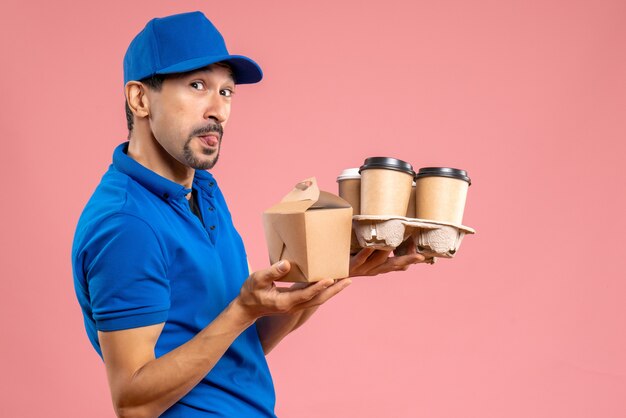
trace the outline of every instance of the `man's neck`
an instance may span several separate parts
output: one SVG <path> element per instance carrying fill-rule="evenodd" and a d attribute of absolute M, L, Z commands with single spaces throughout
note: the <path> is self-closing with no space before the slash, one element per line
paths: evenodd
<path fill-rule="evenodd" d="M 194 169 L 182 164 L 174 158 L 164 149 L 160 145 L 156 140 L 152 138 L 144 140 L 139 140 L 135 138 L 131 137 L 128 148 L 127 155 L 145 167 L 158 174 L 189 189 L 192 187 L 195 171 Z"/>

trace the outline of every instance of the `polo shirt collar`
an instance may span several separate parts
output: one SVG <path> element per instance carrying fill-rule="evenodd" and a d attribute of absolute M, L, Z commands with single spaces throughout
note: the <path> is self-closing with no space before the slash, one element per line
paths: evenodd
<path fill-rule="evenodd" d="M 196 170 L 194 178 L 194 185 L 201 189 L 209 196 L 213 196 L 216 186 L 216 182 L 213 176 L 210 172 L 203 170 Z"/>
<path fill-rule="evenodd" d="M 125 142 L 116 147 L 113 154 L 113 165 L 119 171 L 129 176 L 156 195 L 166 200 L 177 200 L 185 196 L 192 191 L 179 184 L 161 176 L 153 171 L 145 167 L 127 155 L 128 146 L 129 142 Z M 195 171 L 197 175 L 199 171 Z"/>

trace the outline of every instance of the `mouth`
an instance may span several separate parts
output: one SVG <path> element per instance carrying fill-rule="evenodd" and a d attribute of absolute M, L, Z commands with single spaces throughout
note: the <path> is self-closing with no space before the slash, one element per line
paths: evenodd
<path fill-rule="evenodd" d="M 199 135 L 198 137 L 205 146 L 210 148 L 214 148 L 218 146 L 219 142 L 219 135 L 215 133 L 209 133 L 211 134 L 203 135 Z"/>

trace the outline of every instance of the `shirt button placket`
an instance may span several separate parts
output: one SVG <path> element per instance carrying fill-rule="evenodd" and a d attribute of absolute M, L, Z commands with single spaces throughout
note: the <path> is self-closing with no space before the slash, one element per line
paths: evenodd
<path fill-rule="evenodd" d="M 217 218 L 215 208 L 212 201 L 214 199 L 210 198 L 208 203 L 209 203 L 207 208 L 208 212 L 208 218 L 206 224 L 210 234 L 214 241 L 214 231 L 216 230 Z M 212 180 L 208 182 L 208 186 L 212 188 L 215 186 L 215 182 Z M 210 193 L 211 198 L 213 193 Z"/>

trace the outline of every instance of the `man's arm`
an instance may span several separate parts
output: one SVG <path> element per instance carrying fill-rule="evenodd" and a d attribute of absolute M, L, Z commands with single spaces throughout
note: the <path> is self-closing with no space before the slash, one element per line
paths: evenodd
<path fill-rule="evenodd" d="M 323 280 L 305 288 L 287 289 L 277 288 L 273 283 L 288 272 L 289 264 L 283 261 L 268 269 L 253 273 L 242 286 L 240 293 L 218 317 L 192 339 L 174 350 L 157 359 L 154 354 L 155 345 L 163 328 L 163 324 L 124 330 L 98 333 L 99 338 L 115 409 L 119 417 L 157 417 L 191 390 L 213 367 L 236 338 L 260 316 L 302 311 L 324 301 L 319 296 L 333 284 L 333 280 Z"/>
<path fill-rule="evenodd" d="M 238 305 L 231 303 L 213 322 L 187 343 L 155 360 L 154 349 L 164 324 L 110 332 L 97 332 L 101 347 L 115 409 L 118 417 L 156 417 L 189 392 L 212 368 L 240 333 L 244 331 L 251 323 L 239 310 Z"/>
<path fill-rule="evenodd" d="M 410 265 L 425 261 L 425 257 L 415 252 L 415 246 L 410 246 L 409 251 L 405 256 L 389 257 L 391 252 L 374 250 L 366 247 L 350 259 L 350 277 L 361 276 L 371 276 L 390 272 L 407 270 Z M 292 313 L 262 317 L 257 322 L 257 329 L 264 352 L 266 356 L 283 338 L 306 322 L 318 308 L 319 304 L 312 307 Z M 337 282 L 316 297 L 324 302 L 332 297 L 349 285 L 344 279 Z M 304 288 L 308 284 L 296 283 L 290 289 Z"/>

